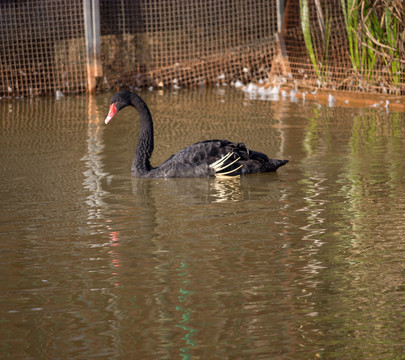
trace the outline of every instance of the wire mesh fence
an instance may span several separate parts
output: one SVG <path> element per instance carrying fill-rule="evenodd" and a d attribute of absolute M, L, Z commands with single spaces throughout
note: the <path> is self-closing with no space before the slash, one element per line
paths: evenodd
<path fill-rule="evenodd" d="M 402 0 L 378 0 L 374 1 L 362 0 L 330 0 L 326 1 L 314 0 L 302 0 L 298 1 L 290 0 L 286 4 L 283 28 L 281 34 L 285 42 L 285 46 L 292 76 L 302 85 L 306 85 L 341 90 L 395 94 L 405 94 L 405 53 L 404 49 L 405 35 L 405 7 Z"/>
<path fill-rule="evenodd" d="M 185 1 L 181 0 L 165 1 L 138 1 L 134 7 L 133 2 L 123 1 L 118 5 L 107 0 L 101 0 L 100 5 L 101 18 L 102 54 L 105 79 L 118 85 L 130 82 L 138 86 L 169 86 L 173 85 L 186 86 L 226 81 L 259 71 L 264 56 L 269 64 L 275 48 L 275 35 L 277 31 L 277 16 L 276 1 L 260 0 L 226 0 L 222 1 L 208 0 Z"/>
<path fill-rule="evenodd" d="M 88 60 L 85 15 L 86 3 L 96 4 L 99 11 L 100 39 L 100 59 L 102 72 L 97 74 L 97 89 L 116 89 L 126 87 L 183 87 L 216 84 L 228 84 L 239 80 L 245 83 L 259 81 L 292 81 L 303 86 L 355 91 L 405 94 L 405 58 L 404 45 L 405 35 L 404 6 L 401 0 L 261 0 L 119 0 L 17 0 L 0 2 L 0 97 L 50 95 L 56 92 L 73 93 L 88 91 Z M 285 11 L 282 27 L 280 17 L 282 7 Z"/>
<path fill-rule="evenodd" d="M 0 9 L 0 96 L 32 96 L 53 93 L 57 90 L 69 93 L 85 91 L 86 87 L 86 77 L 82 4 L 82 0 L 71 0 L 67 1 L 59 0 L 32 0 L 28 1 L 17 0 L 13 1 L 1 1 Z"/>

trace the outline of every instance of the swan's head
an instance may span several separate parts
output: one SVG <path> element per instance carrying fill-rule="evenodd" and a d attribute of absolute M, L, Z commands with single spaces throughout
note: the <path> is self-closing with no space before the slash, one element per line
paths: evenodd
<path fill-rule="evenodd" d="M 122 91 L 117 93 L 111 98 L 111 102 L 108 114 L 105 120 L 105 124 L 106 124 L 114 117 L 116 113 L 124 108 L 129 105 L 131 105 L 131 97 L 133 94 L 127 91 Z"/>

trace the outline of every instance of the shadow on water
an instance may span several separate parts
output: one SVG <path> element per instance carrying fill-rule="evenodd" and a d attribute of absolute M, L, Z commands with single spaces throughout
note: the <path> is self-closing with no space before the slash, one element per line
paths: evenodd
<path fill-rule="evenodd" d="M 255 101 L 237 92 L 212 89 L 205 91 L 143 93 L 155 119 L 156 145 L 152 163 L 158 164 L 183 147 L 200 140 L 219 137 L 242 142 L 273 157 L 287 157 L 291 161 L 276 173 L 254 175 L 230 179 L 131 179 L 130 168 L 138 133 L 136 114 L 125 110 L 106 128 L 103 123 L 110 95 L 104 94 L 94 98 L 78 97 L 1 102 L 0 136 L 1 218 L 0 346 L 4 358 L 55 358 L 61 354 L 73 358 L 103 357 L 108 358 L 258 359 L 279 358 L 308 359 L 358 358 L 365 359 L 401 358 L 403 352 L 404 257 L 405 169 L 403 158 L 405 138 L 405 115 L 372 109 L 344 109 L 279 101 Z"/>

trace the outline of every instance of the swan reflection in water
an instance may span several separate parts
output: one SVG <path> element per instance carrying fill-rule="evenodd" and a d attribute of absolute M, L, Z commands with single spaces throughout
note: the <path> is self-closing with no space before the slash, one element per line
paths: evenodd
<path fill-rule="evenodd" d="M 160 199 L 166 202 L 174 202 L 178 204 L 187 204 L 231 202 L 262 200 L 267 198 L 271 201 L 278 201 L 280 197 L 280 180 L 276 174 L 268 174 L 264 175 L 254 175 L 246 177 L 210 178 L 166 178 L 160 179 L 138 178 L 132 177 L 132 189 L 135 196 L 135 201 L 141 204 L 148 205 L 151 201 L 154 203 Z"/>

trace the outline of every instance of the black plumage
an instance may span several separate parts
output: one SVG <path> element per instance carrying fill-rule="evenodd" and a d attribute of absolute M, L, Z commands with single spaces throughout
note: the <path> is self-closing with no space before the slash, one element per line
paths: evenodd
<path fill-rule="evenodd" d="M 224 176 L 234 176 L 252 173 L 270 172 L 275 171 L 281 166 L 286 164 L 288 160 L 269 159 L 265 154 L 248 149 L 244 143 L 236 143 L 226 140 L 209 140 L 198 142 L 183 149 L 173 155 L 158 167 L 152 167 L 149 161 L 153 151 L 153 124 L 150 112 L 144 101 L 136 94 L 126 91 L 120 91 L 112 97 L 109 113 L 105 121 L 106 125 L 116 113 L 127 106 L 132 106 L 138 111 L 140 122 L 140 132 L 132 168 L 132 175 L 136 177 L 199 177 Z"/>

